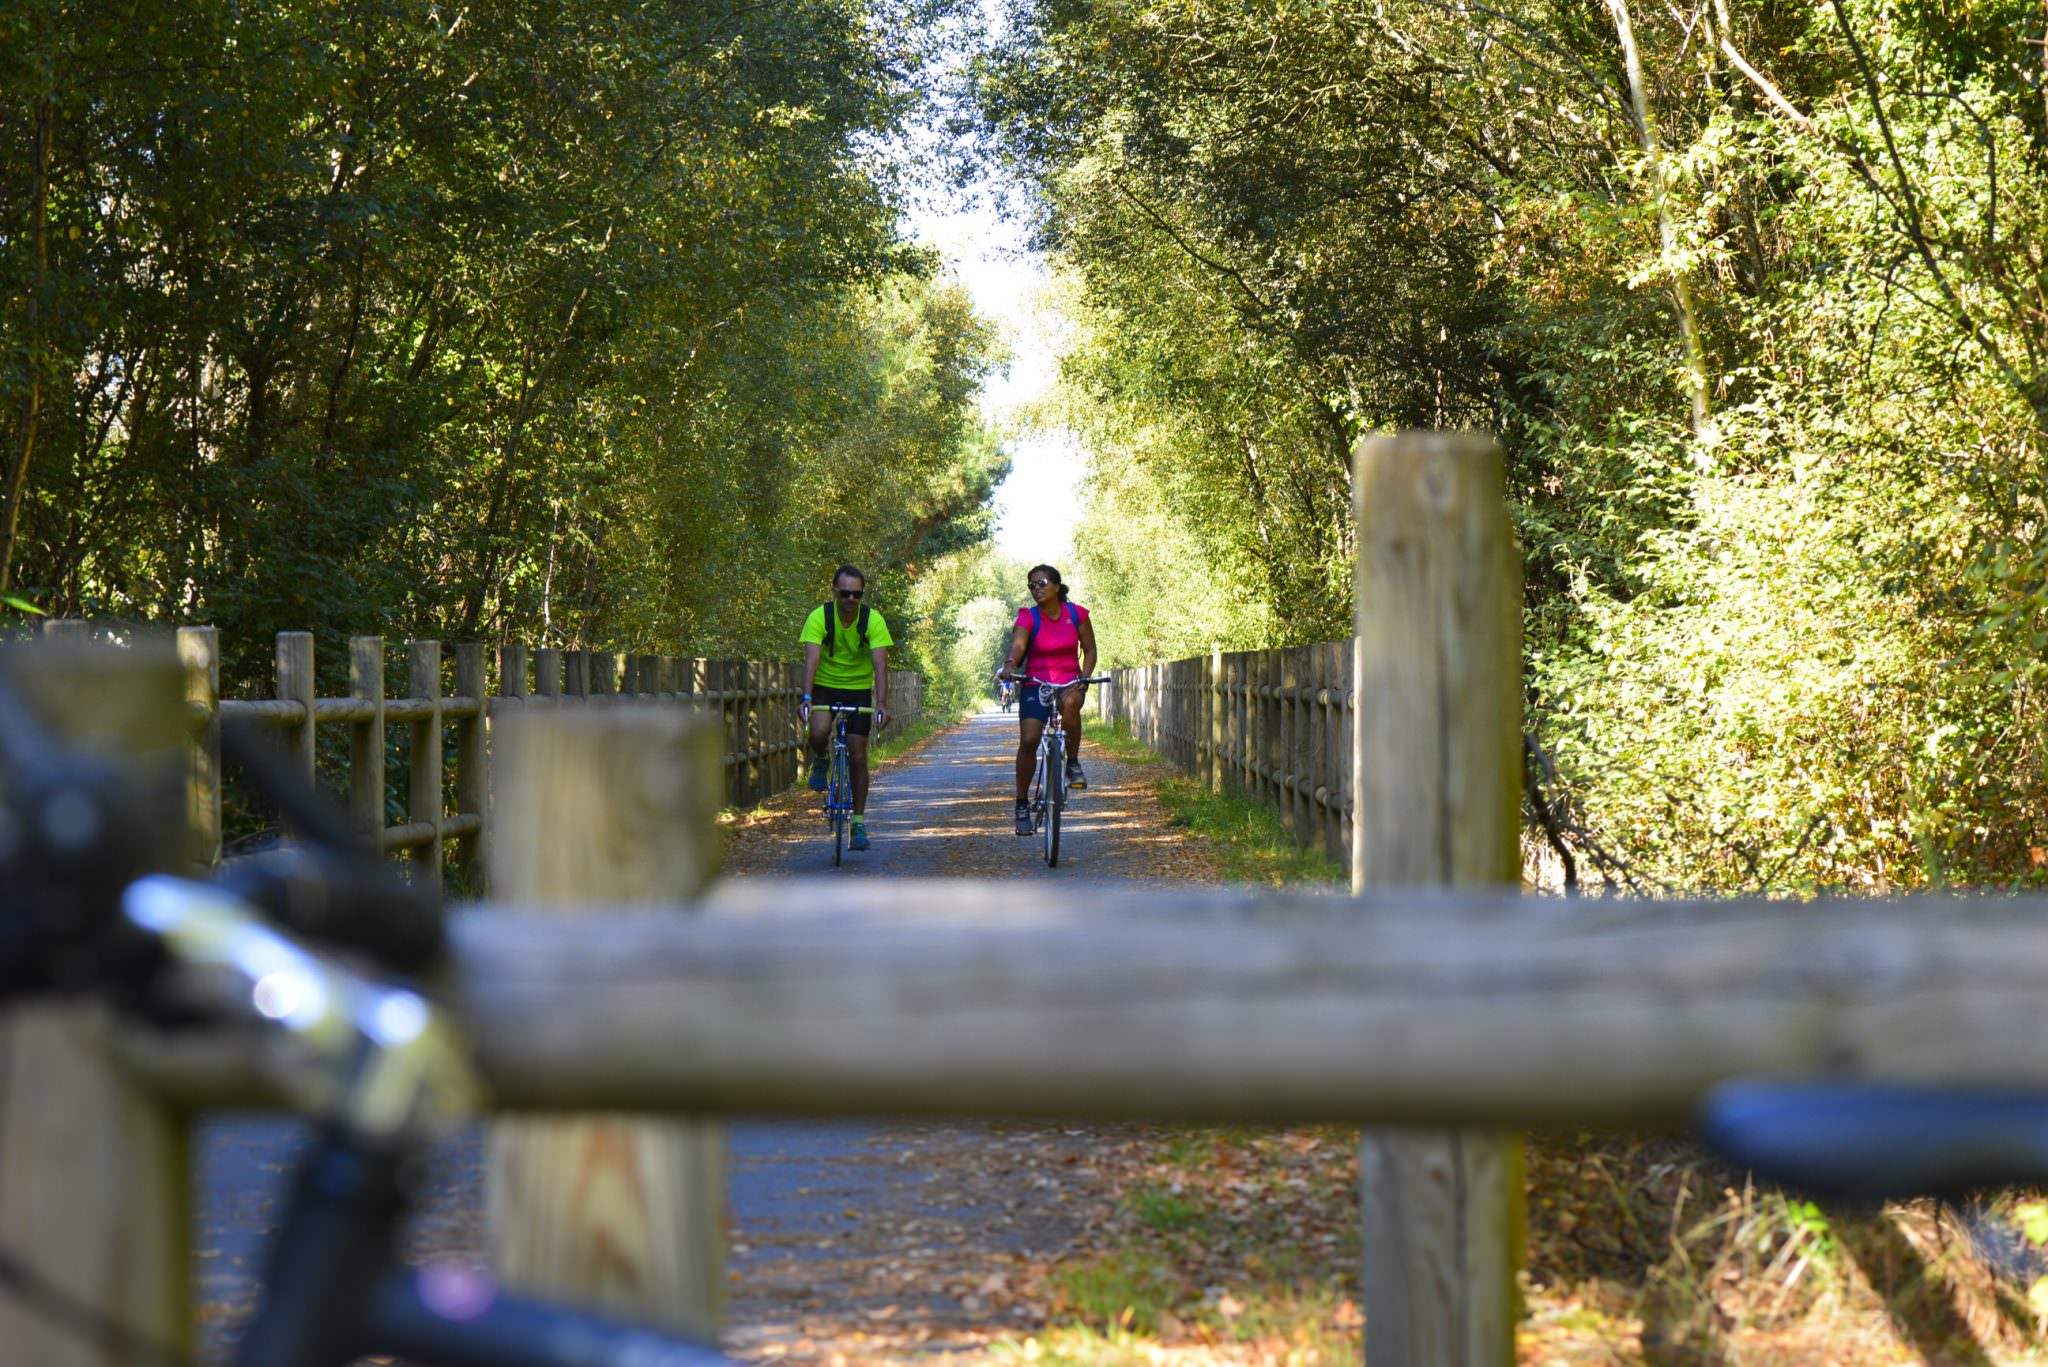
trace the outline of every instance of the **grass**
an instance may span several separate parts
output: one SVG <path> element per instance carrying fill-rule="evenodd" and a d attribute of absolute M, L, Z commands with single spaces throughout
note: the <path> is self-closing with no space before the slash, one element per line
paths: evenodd
<path fill-rule="evenodd" d="M 1225 881 L 1272 885 L 1340 883 L 1346 878 L 1343 868 L 1317 851 L 1296 844 L 1283 825 L 1280 813 L 1271 806 L 1228 791 L 1219 793 L 1171 770 L 1164 758 L 1132 736 L 1121 723 L 1113 726 L 1094 725 L 1086 732 L 1086 743 L 1120 763 L 1159 771 L 1148 778 L 1171 823 L 1204 843 L 1215 858 Z"/>

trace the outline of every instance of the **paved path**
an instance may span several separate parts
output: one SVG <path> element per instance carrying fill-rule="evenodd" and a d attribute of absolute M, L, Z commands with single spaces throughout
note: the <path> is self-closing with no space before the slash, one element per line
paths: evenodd
<path fill-rule="evenodd" d="M 1002 1275 L 977 1270 L 995 1254 L 1021 1259 L 1057 1256 L 1080 1224 L 1038 1176 L 1013 1186 L 1002 1174 L 1065 1170 L 1085 1176 L 1090 1132 L 1081 1128 L 738 1120 L 731 1126 L 731 1348 L 746 1355 L 798 1359 L 849 1315 L 920 1341 L 935 1328 L 985 1322 L 1002 1305 Z M 976 876 L 1058 883 L 1083 894 L 1098 879 L 1176 881 L 1190 873 L 1179 835 L 1157 821 L 1141 784 L 1121 768 L 1084 753 L 1093 786 L 1074 797 L 1064 829 L 1060 867 L 1045 867 L 1036 841 L 1016 837 L 1012 827 L 1016 717 L 990 712 L 935 737 L 916 755 L 878 772 L 868 815 L 874 846 L 832 870 L 829 835 L 816 817 L 784 818 L 749 836 L 734 871 L 756 876 Z M 200 1130 L 198 1269 L 205 1347 L 216 1359 L 251 1306 L 263 1241 L 282 1217 L 282 1187 L 305 1145 L 304 1127 L 269 1118 L 221 1117 Z M 475 1261 L 482 1257 L 482 1146 L 474 1134 L 441 1147 L 429 1199 L 408 1242 L 416 1255 Z"/>

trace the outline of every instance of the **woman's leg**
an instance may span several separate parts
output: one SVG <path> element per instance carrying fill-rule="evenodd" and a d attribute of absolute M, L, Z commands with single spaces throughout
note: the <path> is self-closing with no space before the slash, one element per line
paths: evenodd
<path fill-rule="evenodd" d="M 1029 801 L 1029 788 L 1035 767 L 1037 747 L 1045 724 L 1043 720 L 1025 716 L 1020 722 L 1020 740 L 1016 762 L 1016 800 L 1020 805 Z"/>
<path fill-rule="evenodd" d="M 1078 764 L 1082 735 L 1082 710 L 1084 702 L 1081 689 L 1071 689 L 1062 695 L 1061 712 L 1066 738 L 1066 763 L 1070 765 Z"/>

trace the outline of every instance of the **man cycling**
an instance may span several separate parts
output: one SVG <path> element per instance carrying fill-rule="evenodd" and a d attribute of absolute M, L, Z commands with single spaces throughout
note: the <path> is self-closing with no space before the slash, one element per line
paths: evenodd
<path fill-rule="evenodd" d="M 864 821 L 869 779 L 868 752 L 870 731 L 886 728 L 887 650 L 894 643 L 883 617 L 864 603 L 865 583 L 863 572 L 849 564 L 842 564 L 834 576 L 833 601 L 811 611 L 798 637 L 805 659 L 799 714 L 808 721 L 808 745 L 812 760 L 807 785 L 816 792 L 827 789 L 833 705 L 874 708 L 872 713 L 846 714 L 847 750 L 853 802 L 849 848 L 857 852 L 870 848 Z"/>

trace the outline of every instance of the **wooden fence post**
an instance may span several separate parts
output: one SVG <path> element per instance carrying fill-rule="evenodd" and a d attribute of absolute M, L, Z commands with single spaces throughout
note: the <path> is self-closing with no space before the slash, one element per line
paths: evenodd
<path fill-rule="evenodd" d="M 194 874 L 204 875 L 219 861 L 221 853 L 222 815 L 219 703 L 220 675 L 217 631 L 212 627 L 180 627 L 176 633 L 177 653 L 185 671 L 185 700 L 188 708 L 197 707 L 205 713 L 204 727 L 195 732 L 191 749 L 187 813 L 191 842 L 187 857 Z"/>
<path fill-rule="evenodd" d="M 488 1193 L 492 1262 L 508 1283 L 708 1338 L 717 1328 L 723 1292 L 724 1130 L 720 1121 L 593 1119 L 497 1121 L 491 1137 Z M 578 907 L 676 901 L 696 895 L 715 874 L 719 850 L 716 817 L 724 796 L 722 735 L 714 720 L 687 708 L 537 711 L 514 718 L 501 737 L 490 874 L 494 894 L 525 906 Z"/>
<path fill-rule="evenodd" d="M 298 702 L 303 708 L 303 720 L 284 729 L 289 753 L 295 766 L 308 782 L 317 779 L 315 702 L 317 691 L 313 634 L 306 632 L 279 632 L 275 639 L 275 695 L 279 700 Z"/>
<path fill-rule="evenodd" d="M 113 1064 L 114 1028 L 104 1004 L 38 1002 L 11 1006 L 0 1026 L 0 1245 L 77 1312 L 117 1325 L 179 1358 L 192 1357 L 189 1154 L 184 1120 L 148 1088 Z M 91 646 L 89 633 L 66 627 L 8 650 L 5 664 L 11 681 L 53 732 L 153 766 L 149 800 L 165 834 L 159 867 L 176 871 L 192 850 L 180 826 L 193 797 L 183 703 L 194 672 L 166 640 L 125 649 Z M 0 1295 L 0 1360 L 37 1367 L 128 1367 L 140 1358 L 11 1293 Z"/>
<path fill-rule="evenodd" d="M 563 652 L 559 648 L 549 647 L 537 647 L 534 652 L 534 693 L 538 696 L 552 700 L 559 698 L 563 694 L 564 674 Z"/>
<path fill-rule="evenodd" d="M 528 650 L 523 644 L 507 643 L 500 646 L 499 654 L 498 685 L 497 696 L 512 699 L 522 699 L 528 695 Z"/>
<path fill-rule="evenodd" d="M 370 848 L 381 855 L 386 824 L 385 801 L 384 639 L 379 636 L 350 637 L 350 696 L 370 703 L 369 716 L 351 726 L 348 798 L 352 826 L 367 840 Z"/>
<path fill-rule="evenodd" d="M 487 749 L 484 742 L 487 701 L 485 646 L 480 643 L 456 644 L 455 695 L 464 700 L 465 714 L 455 720 L 455 765 L 454 805 L 458 818 L 475 818 L 475 830 L 461 837 L 459 866 L 466 889 L 473 894 L 480 889 L 481 857 L 488 827 Z M 469 703 L 476 705 L 473 714 L 465 711 Z"/>
<path fill-rule="evenodd" d="M 573 649 L 562 652 L 564 672 L 563 694 L 568 697 L 583 698 L 588 697 L 590 692 L 590 676 L 588 652 L 581 649 Z"/>
<path fill-rule="evenodd" d="M 1283 668 L 1284 687 L 1289 691 L 1290 703 L 1289 720 L 1285 731 L 1286 761 L 1294 784 L 1289 813 L 1289 828 L 1296 843 L 1313 849 L 1317 843 L 1315 837 L 1313 791 L 1316 780 L 1309 753 L 1309 728 L 1312 702 L 1305 696 L 1313 676 L 1308 666 L 1309 647 L 1296 647 L 1287 652 Z"/>
<path fill-rule="evenodd" d="M 426 823 L 431 829 L 425 845 L 414 847 L 413 874 L 435 890 L 440 887 L 443 856 L 443 784 L 440 649 L 439 640 L 412 640 L 408 646 L 408 690 L 411 696 L 429 703 L 426 717 L 412 724 L 410 752 L 409 823 Z"/>
<path fill-rule="evenodd" d="M 1504 461 L 1497 443 L 1476 434 L 1409 433 L 1368 438 L 1358 446 L 1355 475 L 1358 546 L 1353 772 L 1355 794 L 1352 888 L 1519 886 L 1520 704 L 1520 572 L 1505 506 Z M 1514 1362 L 1523 1196 L 1520 1139 L 1488 1132 L 1368 1129 L 1361 1138 L 1362 1276 L 1368 1361 L 1424 1366 L 1505 1367 Z"/>

